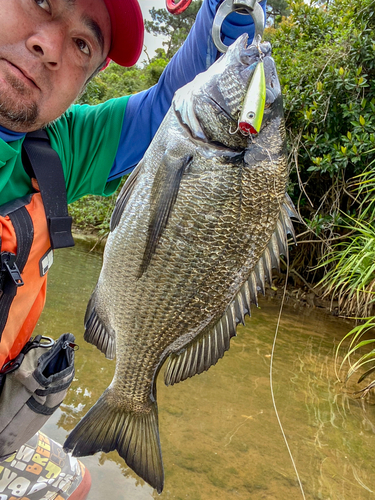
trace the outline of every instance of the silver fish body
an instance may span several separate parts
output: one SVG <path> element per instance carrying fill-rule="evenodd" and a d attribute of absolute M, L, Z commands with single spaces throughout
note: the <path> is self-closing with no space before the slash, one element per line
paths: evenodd
<path fill-rule="evenodd" d="M 259 61 L 258 47 L 247 47 L 247 37 L 242 35 L 212 67 L 176 93 L 171 107 L 144 157 L 125 185 L 112 216 L 111 230 L 105 250 L 102 271 L 87 309 L 85 339 L 99 347 L 110 359 L 116 355 L 116 369 L 112 383 L 67 439 L 65 449 L 78 456 L 116 449 L 133 470 L 161 493 L 163 486 L 163 470 L 159 438 L 155 382 L 160 369 L 168 359 L 164 382 L 170 385 L 206 370 L 225 354 L 238 325 L 250 311 L 251 302 L 257 304 L 257 292 L 263 291 L 265 280 L 271 280 L 271 269 L 278 266 L 280 254 L 286 252 L 286 233 L 293 233 L 290 216 L 294 215 L 292 204 L 286 195 L 287 165 L 281 91 L 268 43 L 262 46 L 267 91 L 263 125 L 256 137 L 246 137 L 236 129 L 249 82 Z"/>

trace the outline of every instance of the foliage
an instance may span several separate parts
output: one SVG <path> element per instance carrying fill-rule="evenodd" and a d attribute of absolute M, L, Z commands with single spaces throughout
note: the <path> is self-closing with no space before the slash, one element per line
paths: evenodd
<path fill-rule="evenodd" d="M 109 231 L 109 223 L 110 217 L 115 205 L 114 201 L 116 197 L 103 198 L 101 197 L 89 195 L 84 197 L 69 205 L 69 213 L 72 217 L 74 222 L 74 226 L 84 231 L 97 233 L 101 236 Z"/>
<path fill-rule="evenodd" d="M 366 317 L 371 313 L 375 298 L 375 227 L 365 221 L 348 219 L 353 223 L 345 227 L 351 232 L 346 241 L 334 245 L 324 260 L 324 266 L 328 267 L 332 266 L 321 282 L 325 284 L 327 294 L 333 295 L 338 299 L 340 312 L 348 316 Z"/>
<path fill-rule="evenodd" d="M 166 37 L 166 41 L 162 43 L 166 48 L 166 57 L 169 59 L 175 54 L 186 38 L 194 22 L 199 9 L 202 3 L 202 0 L 194 0 L 186 10 L 179 15 L 172 15 L 165 9 L 159 9 L 151 8 L 150 13 L 153 21 L 145 21 L 145 29 L 150 33 L 156 35 L 162 35 Z"/>
<path fill-rule="evenodd" d="M 160 48 L 155 56 L 146 67 L 142 68 L 136 66 L 129 68 L 122 67 L 112 62 L 105 70 L 101 72 L 88 84 L 84 94 L 79 99 L 77 103 L 95 105 L 110 99 L 136 93 L 149 88 L 157 83 L 162 73 L 168 62 L 164 51 Z"/>
<path fill-rule="evenodd" d="M 69 213 L 73 219 L 75 227 L 87 232 L 94 232 L 100 236 L 106 235 L 109 231 L 110 218 L 115 206 L 117 196 L 124 183 L 126 180 L 127 176 L 124 176 L 118 189 L 114 194 L 108 197 L 97 196 L 89 195 L 82 198 L 69 205 Z"/>
<path fill-rule="evenodd" d="M 282 17 L 287 17 L 290 13 L 288 2 L 285 0 L 267 0 L 267 20 L 274 26 L 278 25 L 282 21 Z"/>
<path fill-rule="evenodd" d="M 338 354 L 341 346 L 344 341 L 351 338 L 351 341 L 347 353 L 341 362 L 340 369 L 342 369 L 345 363 L 349 362 L 349 367 L 346 378 L 346 381 L 357 372 L 361 368 L 366 367 L 366 371 L 362 374 L 358 380 L 358 384 L 375 372 L 375 348 L 363 355 L 352 365 L 350 361 L 353 354 L 366 347 L 375 343 L 375 339 L 363 339 L 363 336 L 369 332 L 373 331 L 375 327 L 375 317 L 374 317 L 365 318 L 365 322 L 358 325 L 354 328 L 343 338 L 338 347 L 336 353 L 336 364 L 337 362 Z M 375 387 L 375 380 L 372 380 L 367 386 L 357 393 L 363 397 L 372 389 Z"/>
<path fill-rule="evenodd" d="M 365 170 L 375 158 L 375 23 L 374 0 L 334 0 L 322 6 L 316 3 L 307 3 L 301 0 L 290 1 L 291 15 L 280 23 L 277 29 L 273 27 L 266 30 L 266 36 L 271 41 L 280 79 L 283 89 L 291 173 L 290 193 L 296 202 L 304 219 L 311 229 L 318 229 L 320 238 L 327 240 L 342 233 L 344 229 L 338 226 L 343 214 L 354 215 L 357 205 L 355 198 L 348 189 L 349 179 Z"/>

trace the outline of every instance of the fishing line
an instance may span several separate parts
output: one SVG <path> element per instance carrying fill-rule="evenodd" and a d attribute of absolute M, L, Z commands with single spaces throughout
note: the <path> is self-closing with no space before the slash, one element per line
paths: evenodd
<path fill-rule="evenodd" d="M 272 402 L 273 406 L 280 429 L 286 446 L 292 463 L 302 495 L 303 499 L 306 500 L 306 497 L 304 491 L 297 468 L 290 448 L 282 425 L 277 408 L 274 395 L 273 386 L 273 364 L 275 348 L 281 319 L 282 312 L 285 301 L 286 292 L 289 272 L 289 251 L 286 252 L 287 266 L 284 289 L 279 313 L 276 328 L 272 347 L 270 363 L 270 386 Z"/>

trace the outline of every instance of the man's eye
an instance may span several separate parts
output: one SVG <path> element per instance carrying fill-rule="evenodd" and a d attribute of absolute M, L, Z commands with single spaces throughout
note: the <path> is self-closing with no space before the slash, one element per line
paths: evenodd
<path fill-rule="evenodd" d="M 80 39 L 76 39 L 75 41 L 80 51 L 87 55 L 90 55 L 90 49 L 86 42 L 84 40 Z"/>
<path fill-rule="evenodd" d="M 46 0 L 34 0 L 36 4 L 46 11 L 51 12 L 51 10 L 49 2 Z"/>

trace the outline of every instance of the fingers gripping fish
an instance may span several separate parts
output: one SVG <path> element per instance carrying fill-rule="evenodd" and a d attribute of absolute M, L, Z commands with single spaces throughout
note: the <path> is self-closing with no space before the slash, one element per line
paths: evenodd
<path fill-rule="evenodd" d="M 112 359 L 116 354 L 116 368 L 113 380 L 98 401 L 71 433 L 64 446 L 78 456 L 116 449 L 130 467 L 160 493 L 163 488 L 164 477 L 159 437 L 156 395 L 156 377 L 166 361 L 165 383 L 171 385 L 207 370 L 223 356 L 236 332 L 236 327 L 250 311 L 250 304 L 257 304 L 257 293 L 264 290 L 265 280 L 271 281 L 271 268 L 279 266 L 279 256 L 287 252 L 287 233 L 294 233 L 290 218 L 294 213 L 293 205 L 285 193 L 287 178 L 287 163 L 281 91 L 269 44 L 247 47 L 247 37 L 243 34 L 209 70 L 177 92 L 170 109 L 145 155 L 126 183 L 118 199 L 111 221 L 111 230 L 105 250 L 102 271 L 87 309 L 85 338 Z M 246 95 L 261 58 L 264 69 L 265 103 L 262 125 L 255 135 L 242 134 L 238 126 Z"/>

